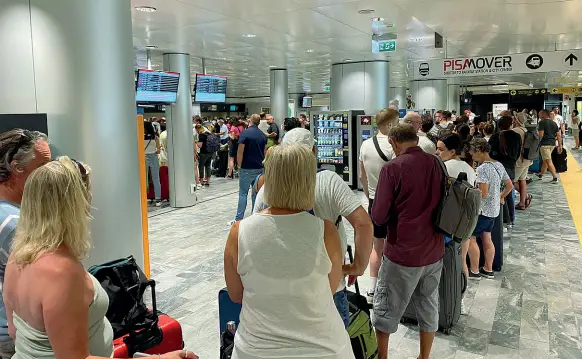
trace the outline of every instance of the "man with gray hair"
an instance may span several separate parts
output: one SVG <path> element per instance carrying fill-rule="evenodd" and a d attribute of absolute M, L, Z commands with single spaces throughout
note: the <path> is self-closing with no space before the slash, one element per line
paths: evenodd
<path fill-rule="evenodd" d="M 418 145 L 424 152 L 435 155 L 436 151 L 436 147 L 434 143 L 428 138 L 426 133 L 422 132 L 421 128 L 422 124 L 422 119 L 421 115 L 416 112 L 410 112 L 405 115 L 403 121 L 404 123 L 412 125 L 416 131 L 419 139 Z"/>
<path fill-rule="evenodd" d="M 439 322 L 439 287 L 444 255 L 444 237 L 437 230 L 433 222 L 433 214 L 440 201 L 443 172 L 435 156 L 425 153 L 418 145 L 418 137 L 415 128 L 407 124 L 400 124 L 391 128 L 388 135 L 391 144 L 397 157 L 385 165 L 381 171 L 371 214 L 373 221 L 379 226 L 386 226 L 388 230 L 376 289 L 373 302 L 374 308 L 373 324 L 376 329 L 379 359 L 387 359 L 389 336 L 397 331 L 399 323 L 410 301 L 414 303 L 420 331 L 420 359 L 428 359 Z"/>
<path fill-rule="evenodd" d="M 257 113 L 251 116 L 250 126 L 241 135 L 238 142 L 238 147 L 237 160 L 240 167 L 239 174 L 239 197 L 237 211 L 235 221 L 231 222 L 239 221 L 243 219 L 246 210 L 249 190 L 253 185 L 258 176 L 264 172 L 263 166 L 263 162 L 265 155 L 267 140 L 266 136 L 258 127 L 261 122 L 261 118 Z M 252 203 L 254 207 L 255 196 L 252 196 Z"/>
<path fill-rule="evenodd" d="M 369 217 L 358 198 L 340 176 L 333 171 L 319 170 L 316 176 L 315 201 L 313 214 L 322 219 L 336 222 L 344 255 L 347 249 L 347 234 L 342 220 L 344 216 L 354 229 L 355 255 L 353 264 L 344 264 L 343 269 L 344 276 L 361 276 L 367 268 L 372 246 L 373 227 Z M 296 144 L 302 144 L 310 148 L 315 153 L 315 141 L 311 132 L 303 128 L 296 128 L 286 133 L 281 146 Z M 349 305 L 347 299 L 346 282 L 344 278 L 334 296 L 334 301 L 346 328 L 349 323 Z M 269 206 L 263 200 L 264 185 L 257 195 L 253 213 L 258 213 Z"/>
<path fill-rule="evenodd" d="M 20 212 L 20 205 L 26 180 L 33 171 L 51 160 L 51 153 L 46 135 L 39 132 L 20 129 L 16 129 L 0 134 L 0 258 L 0 283 L 4 282 L 5 269 L 8 262 L 12 242 Z M 0 292 L 0 358 L 10 358 L 14 353 L 14 344 L 9 335 L 7 317 L 3 299 Z"/>

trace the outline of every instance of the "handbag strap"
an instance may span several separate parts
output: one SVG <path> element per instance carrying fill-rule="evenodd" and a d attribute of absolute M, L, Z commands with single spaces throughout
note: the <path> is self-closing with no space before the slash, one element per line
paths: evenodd
<path fill-rule="evenodd" d="M 383 161 L 388 162 L 389 160 L 385 154 L 384 154 L 379 145 L 378 139 L 376 134 L 374 137 L 373 135 L 373 142 L 377 152 L 380 157 Z"/>

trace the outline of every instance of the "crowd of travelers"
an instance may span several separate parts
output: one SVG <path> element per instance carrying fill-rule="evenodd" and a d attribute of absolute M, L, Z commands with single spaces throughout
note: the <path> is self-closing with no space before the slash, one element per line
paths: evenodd
<path fill-rule="evenodd" d="M 347 331 L 350 315 L 346 285 L 363 274 L 369 264 L 372 284 L 367 293 L 373 308 L 372 322 L 376 333 L 379 358 L 387 358 L 390 333 L 395 333 L 409 303 L 414 302 L 420 331 L 420 359 L 428 359 L 439 323 L 439 291 L 446 237 L 435 227 L 433 215 L 441 199 L 444 174 L 437 157 L 444 163 L 448 176 L 456 178 L 463 173 L 467 183 L 481 193 L 481 205 L 474 232 L 461 243 L 463 271 L 467 280 L 495 279 L 493 263 L 496 252 L 492 234 L 495 221 L 504 211 L 505 231 L 513 228 L 516 210 L 528 210 L 534 197 L 526 191 L 529 183 L 528 171 L 532 163 L 528 151 L 539 151 L 542 165 L 537 177 L 541 178 L 548 169 L 552 174 L 551 184 L 558 181 L 551 159 L 551 151 L 562 152 L 563 127 L 556 119 L 560 110 L 542 110 L 533 118 L 527 110 L 520 112 L 504 111 L 495 119 L 484 120 L 469 111 L 458 116 L 448 111 L 437 111 L 434 116 L 409 112 L 401 121 L 397 109 L 383 109 L 376 115 L 377 135 L 363 142 L 359 154 L 360 178 L 368 204 L 367 212 L 359 199 L 335 171 L 317 169 L 315 140 L 311 132 L 299 127 L 286 132 L 279 146 L 270 147 L 259 129 L 260 116 L 254 114 L 242 147 L 242 170 L 249 172 L 241 182 L 238 211 L 229 233 L 224 256 L 224 271 L 229 294 L 234 301 L 242 303 L 241 321 L 236 336 L 233 358 L 248 358 L 294 356 L 353 358 Z M 353 263 L 345 262 L 347 243 L 344 220 L 353 225 L 355 257 Z M 253 215 L 243 220 L 248 190 L 253 185 Z M 530 148 L 532 138 L 537 139 L 537 148 Z M 519 193 L 519 202 L 515 201 L 514 187 Z M 335 303 L 336 311 L 329 310 L 331 303 Z M 461 314 L 467 313 L 461 301 Z"/>
<path fill-rule="evenodd" d="M 370 267 L 373 286 L 368 291 L 374 310 L 372 321 L 376 334 L 379 358 L 387 358 L 390 335 L 394 333 L 410 301 L 414 303 L 420 331 L 420 359 L 429 358 L 439 319 L 439 291 L 446 238 L 434 225 L 433 214 L 440 202 L 444 173 L 436 157 L 443 161 L 451 178 L 465 172 L 467 181 L 481 192 L 481 211 L 472 235 L 461 243 L 462 255 L 470 260 L 462 269 L 469 280 L 494 279 L 492 227 L 502 208 L 508 212 L 508 227 L 513 225 L 516 210 L 528 210 L 533 198 L 527 191 L 529 167 L 528 140 L 533 130 L 538 136 L 541 161 L 540 179 L 548 169 L 552 175 L 551 184 L 558 181 L 551 157 L 553 151 L 563 152 L 563 130 L 558 111 L 540 110 L 535 120 L 526 112 L 502 112 L 499 118 L 482 126 L 479 118 L 464 114 L 454 118 L 449 111 L 436 112 L 435 121 L 427 115 L 409 113 L 400 122 L 397 110 L 384 108 L 377 115 L 378 135 L 363 142 L 360 152 L 361 179 L 369 210 L 336 172 L 317 168 L 315 139 L 300 121 L 285 118 L 283 135 L 270 115 L 251 115 L 247 128 L 244 121 L 217 121 L 213 128 L 194 118 L 198 142 L 209 143 L 208 136 L 217 136 L 223 145 L 235 146 L 241 192 L 236 217 L 227 239 L 224 256 L 224 272 L 229 294 L 234 301 L 242 303 L 241 321 L 236 333 L 233 358 L 306 357 L 355 358 L 347 330 L 350 314 L 347 286 Z M 0 134 L 0 279 L 2 287 L 0 306 L 0 358 L 110 358 L 113 334 L 106 316 L 109 301 L 99 282 L 86 271 L 82 263 L 90 247 L 91 167 L 68 157 L 52 158 L 47 137 L 39 132 L 17 129 Z M 162 122 L 146 121 L 144 127 L 150 149 L 157 155 L 164 143 Z M 344 260 L 348 245 L 345 220 L 354 228 L 354 262 Z M 253 214 L 244 220 L 248 191 L 260 177 L 262 183 L 253 190 Z M 182 350 L 158 356 L 165 359 L 195 358 L 194 353 Z M 206 153 L 201 151 L 199 158 L 206 178 Z M 520 193 L 518 204 L 512 201 L 514 185 Z M 476 238 L 480 237 L 482 248 L 477 245 Z M 480 255 L 486 259 L 480 268 Z M 489 125 L 495 129 L 487 136 Z"/>

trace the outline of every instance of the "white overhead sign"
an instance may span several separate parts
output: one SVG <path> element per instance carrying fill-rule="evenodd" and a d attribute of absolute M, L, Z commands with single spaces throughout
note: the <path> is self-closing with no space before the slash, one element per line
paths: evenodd
<path fill-rule="evenodd" d="M 442 59 L 436 59 L 424 61 L 419 61 L 414 63 L 414 80 L 432 79 L 453 78 L 461 76 L 477 76 L 523 74 L 528 73 L 542 73 L 554 71 L 560 72 L 573 70 L 577 71 L 582 69 L 582 50 L 574 50 L 570 51 L 561 51 L 485 56 L 466 58 Z"/>

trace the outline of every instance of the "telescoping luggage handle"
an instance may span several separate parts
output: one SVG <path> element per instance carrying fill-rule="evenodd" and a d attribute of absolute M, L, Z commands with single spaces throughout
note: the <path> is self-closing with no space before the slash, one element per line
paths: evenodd
<path fill-rule="evenodd" d="M 354 258 L 352 248 L 349 244 L 347 247 L 347 251 L 349 256 L 350 262 L 352 265 L 354 262 Z M 356 277 L 356 279 L 354 283 L 355 290 L 357 295 L 361 295 L 358 282 Z"/>

